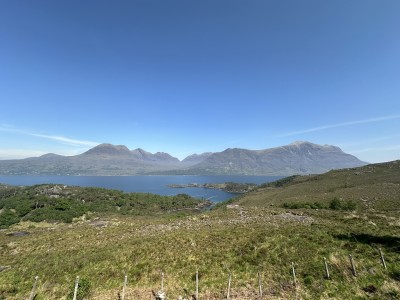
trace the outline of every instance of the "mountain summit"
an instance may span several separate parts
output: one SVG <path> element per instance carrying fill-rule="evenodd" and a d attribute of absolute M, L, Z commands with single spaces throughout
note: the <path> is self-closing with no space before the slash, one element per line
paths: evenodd
<path fill-rule="evenodd" d="M 91 156 L 120 156 L 127 156 L 132 155 L 130 151 L 126 146 L 122 145 L 114 145 L 106 143 L 105 143 L 98 145 L 82 154 L 84 155 Z"/>
<path fill-rule="evenodd" d="M 355 157 L 345 153 L 338 147 L 329 145 L 319 145 L 303 141 L 298 141 L 291 144 L 279 147 L 261 150 L 253 150 L 234 148 L 230 148 L 220 152 L 191 155 L 181 161 L 167 153 L 159 152 L 153 154 L 142 149 L 130 150 L 124 145 L 101 144 L 79 155 L 73 156 L 65 156 L 50 154 L 39 157 L 17 160 L 6 160 L 0 161 L 0 175 L 127 175 L 150 174 L 219 175 L 275 175 L 286 176 L 296 174 L 322 173 L 334 169 L 362 166 L 366 164 Z"/>

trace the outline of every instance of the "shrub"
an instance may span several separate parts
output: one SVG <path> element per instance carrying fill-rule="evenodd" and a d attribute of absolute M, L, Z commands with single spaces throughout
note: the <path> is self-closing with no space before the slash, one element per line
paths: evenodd
<path fill-rule="evenodd" d="M 342 202 L 339 198 L 335 197 L 335 198 L 331 200 L 329 207 L 331 209 L 336 210 L 340 210 L 342 206 Z"/>
<path fill-rule="evenodd" d="M 329 208 L 335 210 L 354 210 L 356 209 L 356 205 L 353 201 L 338 199 L 340 198 L 334 197 L 336 198 L 332 199 L 329 205 Z"/>
<path fill-rule="evenodd" d="M 394 265 L 390 268 L 389 273 L 391 278 L 392 277 L 394 280 L 399 281 L 400 281 L 400 266 Z"/>
<path fill-rule="evenodd" d="M 304 279 L 304 284 L 308 286 L 312 285 L 314 281 L 314 277 L 310 275 L 306 275 Z"/>
<path fill-rule="evenodd" d="M 306 209 L 323 209 L 327 208 L 323 203 L 317 202 L 312 203 L 308 202 L 300 203 L 286 203 L 286 201 L 283 205 L 284 208 L 295 209 L 305 208 Z"/>
<path fill-rule="evenodd" d="M 6 228 L 14 224 L 19 222 L 19 217 L 12 211 L 8 209 L 4 209 L 2 213 L 0 213 L 0 228 Z"/>
<path fill-rule="evenodd" d="M 83 278 L 79 280 L 78 287 L 77 296 L 77 300 L 82 300 L 90 294 L 90 290 L 91 286 L 89 281 Z M 71 289 L 71 292 L 68 294 L 67 299 L 68 300 L 74 299 L 73 298 L 75 285 L 75 283 Z"/>
<path fill-rule="evenodd" d="M 282 179 L 277 180 L 273 182 L 265 183 L 259 186 L 262 188 L 269 187 L 282 187 L 289 184 L 293 183 L 294 179 L 295 179 L 300 176 L 298 175 L 293 175 L 291 176 L 282 178 Z"/>

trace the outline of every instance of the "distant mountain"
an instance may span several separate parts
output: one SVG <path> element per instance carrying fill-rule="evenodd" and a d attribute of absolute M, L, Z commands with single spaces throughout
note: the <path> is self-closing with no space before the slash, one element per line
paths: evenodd
<path fill-rule="evenodd" d="M 366 164 L 355 157 L 345 153 L 338 147 L 326 145 L 318 145 L 307 142 L 296 142 L 286 146 L 262 150 L 232 149 L 227 149 L 221 152 L 213 153 L 193 154 L 181 161 L 167 153 L 159 152 L 153 154 L 142 149 L 129 150 L 126 146 L 121 145 L 101 144 L 79 155 L 73 156 L 64 156 L 53 154 L 48 154 L 38 157 L 16 160 L 0 160 L 0 175 L 126 175 L 149 174 L 179 174 L 204 175 L 282 175 L 322 173 L 332 169 L 344 168 L 361 166 Z"/>
<path fill-rule="evenodd" d="M 338 147 L 327 145 L 319 145 L 308 142 L 296 142 L 289 145 L 264 150 L 230 149 L 220 152 L 214 153 L 201 162 L 191 167 L 176 171 L 176 174 L 193 174 L 228 175 L 279 175 L 286 176 L 296 174 L 312 174 L 322 173 L 334 169 L 354 167 L 362 166 L 368 164 L 353 156 L 345 153 Z"/>
<path fill-rule="evenodd" d="M 129 157 L 131 154 L 130 150 L 125 146 L 121 145 L 115 145 L 103 143 L 83 153 L 82 155 L 87 156 L 93 156 L 114 157 L 120 157 L 125 156 Z"/>
<path fill-rule="evenodd" d="M 141 149 L 129 150 L 126 146 L 120 145 L 114 145 L 104 143 L 97 146 L 79 155 L 73 156 L 64 156 L 52 154 L 46 154 L 40 157 L 30 158 L 19 160 L 0 160 L 0 174 L 7 175 L 134 175 L 157 171 L 158 172 L 173 169 L 179 169 L 181 165 L 180 161 L 176 158 L 166 153 L 159 152 L 154 154 L 145 151 Z"/>
<path fill-rule="evenodd" d="M 132 157 L 133 155 L 136 159 L 143 160 L 152 160 L 152 158 L 153 154 L 144 150 L 140 148 L 136 148 L 138 149 L 132 150 L 131 151 Z"/>
<path fill-rule="evenodd" d="M 197 164 L 203 161 L 213 154 L 212 152 L 204 152 L 206 153 L 198 154 L 193 154 L 189 156 L 182 160 L 182 163 L 186 165 L 186 166 L 193 165 Z"/>

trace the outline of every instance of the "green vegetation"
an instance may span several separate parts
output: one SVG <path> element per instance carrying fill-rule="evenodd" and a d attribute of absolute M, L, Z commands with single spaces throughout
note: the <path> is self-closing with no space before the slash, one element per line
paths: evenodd
<path fill-rule="evenodd" d="M 299 177 L 298 175 L 294 175 L 292 176 L 286 177 L 275 181 L 270 183 L 267 183 L 263 185 L 261 185 L 262 188 L 269 187 L 282 187 L 287 185 L 293 183 L 295 179 Z"/>
<path fill-rule="evenodd" d="M 91 291 L 91 286 L 90 282 L 86 279 L 85 278 L 81 278 L 78 283 L 77 296 L 77 300 L 82 300 L 89 296 Z M 73 300 L 75 284 L 69 288 L 71 292 L 70 292 L 67 297 L 67 300 Z"/>
<path fill-rule="evenodd" d="M 284 208 L 297 209 L 305 208 L 308 209 L 322 209 L 343 210 L 354 210 L 356 209 L 356 205 L 357 204 L 352 201 L 348 201 L 340 199 L 336 197 L 333 199 L 327 204 L 316 201 L 312 203 L 308 202 L 300 203 L 301 202 L 289 203 L 286 202 L 282 204 Z"/>
<path fill-rule="evenodd" d="M 76 218 L 89 214 L 105 214 L 110 213 L 128 215 L 151 215 L 179 210 L 192 209 L 206 205 L 207 201 L 200 201 L 185 194 L 179 194 L 175 196 L 163 196 L 151 194 L 131 193 L 125 193 L 114 190 L 109 190 L 98 188 L 88 188 L 68 187 L 56 185 L 39 185 L 31 187 L 17 189 L 12 187 L 12 193 L 6 187 L 0 190 L 1 199 L 0 200 L 0 228 L 6 228 L 13 224 L 23 221 L 41 222 L 41 221 L 70 223 Z"/>
<path fill-rule="evenodd" d="M 201 299 L 222 299 L 226 293 L 228 273 L 232 273 L 232 299 L 257 299 L 257 272 L 261 273 L 265 299 L 400 299 L 400 181 L 400 163 L 394 162 L 390 164 L 368 166 L 363 168 L 335 171 L 316 176 L 299 176 L 279 186 L 273 184 L 256 190 L 209 211 L 171 212 L 165 215 L 160 205 L 143 208 L 143 213 L 121 213 L 128 198 L 111 197 L 115 191 L 102 191 L 104 202 L 110 202 L 113 209 L 95 213 L 85 212 L 90 219 L 73 219 L 71 223 L 55 223 L 23 221 L 0 231 L 0 266 L 7 267 L 0 271 L 0 299 L 27 299 L 35 276 L 39 276 L 37 299 L 68 299 L 77 275 L 86 280 L 83 299 L 117 299 L 122 287 L 124 275 L 128 275 L 127 299 L 151 299 L 151 291 L 160 289 L 160 272 L 165 272 L 165 290 L 169 299 L 193 294 L 195 285 L 195 271 L 199 270 Z M 293 285 L 290 267 L 293 261 L 295 266 L 298 283 L 297 288 Z M 348 255 L 353 255 L 358 277 L 352 275 Z M 323 257 L 327 259 L 331 279 L 327 279 L 324 272 Z M 3 209 L 3 214 L 7 209 L 16 215 L 23 214 L 26 210 L 8 207 Z M 384 254 L 388 270 L 381 265 L 378 247 Z M 59 202 L 59 211 L 69 211 L 68 202 Z M 84 205 L 89 205 L 89 195 L 97 190 L 88 191 Z M 299 204 L 295 209 L 289 205 Z M 24 231 L 26 235 L 15 235 Z"/>
<path fill-rule="evenodd" d="M 399 206 L 400 184 L 400 161 L 387 163 L 370 165 L 358 168 L 337 170 L 331 171 L 327 173 L 318 175 L 293 176 L 279 180 L 275 182 L 262 185 L 239 203 L 246 206 L 269 207 L 273 206 L 278 207 L 282 207 L 284 203 L 319 203 L 327 208 L 335 198 L 340 200 L 342 206 L 347 204 L 359 210 L 368 210 L 373 209 L 381 211 L 387 211 L 398 210 Z"/>
<path fill-rule="evenodd" d="M 159 288 L 161 271 L 166 272 L 165 285 L 168 296 L 172 299 L 184 294 L 184 288 L 193 293 L 194 287 L 193 275 L 198 268 L 200 276 L 200 291 L 204 299 L 221 299 L 226 289 L 226 282 L 229 271 L 233 274 L 232 291 L 242 296 L 235 299 L 255 299 L 244 295 L 257 292 L 257 272 L 262 272 L 266 299 L 277 298 L 294 299 L 297 293 L 301 299 L 318 299 L 322 297 L 338 299 L 353 299 L 355 294 L 361 299 L 369 294 L 362 289 L 372 285 L 377 289 L 373 294 L 376 299 L 394 299 L 388 296 L 399 292 L 399 227 L 390 224 L 399 220 L 395 214 L 377 216 L 373 214 L 356 215 L 351 212 L 306 210 L 308 219 L 303 222 L 299 215 L 286 214 L 284 210 L 247 209 L 243 215 L 236 209 L 223 209 L 180 218 L 173 220 L 123 216 L 63 225 L 23 223 L 6 232 L 26 230 L 31 234 L 19 237 L 1 235 L 2 254 L 0 264 L 13 266 L 0 275 L 0 289 L 5 299 L 20 299 L 28 296 L 34 276 L 39 275 L 40 281 L 38 293 L 45 299 L 62 299 L 71 293 L 76 274 L 90 282 L 90 295 L 85 299 L 117 299 L 126 272 L 129 279 L 128 299 L 148 299 L 152 291 Z M 294 260 L 300 288 L 294 290 L 289 266 Z M 355 279 L 351 274 L 347 254 L 353 254 L 359 276 Z M 389 270 L 385 271 L 380 264 L 377 247 L 382 247 Z M 332 280 L 324 279 L 323 257 L 327 257 Z"/>

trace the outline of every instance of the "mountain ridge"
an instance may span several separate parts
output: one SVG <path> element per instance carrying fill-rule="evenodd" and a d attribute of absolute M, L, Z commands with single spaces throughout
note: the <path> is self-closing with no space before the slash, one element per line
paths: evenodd
<path fill-rule="evenodd" d="M 229 148 L 219 152 L 210 152 L 190 155 L 181 161 L 167 153 L 163 152 L 150 153 L 140 148 L 132 150 L 123 145 L 114 145 L 107 143 L 100 144 L 81 154 L 73 156 L 64 156 L 50 153 L 37 157 L 20 160 L 6 160 L 0 161 L 0 175 L 151 175 L 275 175 L 284 176 L 298 174 L 322 173 L 334 169 L 361 166 L 367 164 L 354 156 L 345 153 L 338 147 L 330 145 L 320 145 L 305 141 L 297 141 L 288 145 L 260 150 L 253 150 L 238 148 Z"/>
<path fill-rule="evenodd" d="M 330 145 L 320 145 L 304 141 L 299 141 L 287 145 L 260 150 L 252 150 L 237 148 L 228 148 L 221 152 L 212 153 L 208 158 L 192 167 L 176 171 L 175 174 L 188 175 L 195 175 L 199 173 L 203 174 L 212 175 L 280 175 L 284 176 L 289 175 L 300 174 L 323 173 L 333 169 L 363 166 L 368 162 L 362 162 L 354 156 L 343 152 L 339 147 Z"/>

